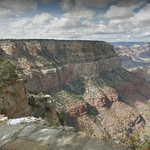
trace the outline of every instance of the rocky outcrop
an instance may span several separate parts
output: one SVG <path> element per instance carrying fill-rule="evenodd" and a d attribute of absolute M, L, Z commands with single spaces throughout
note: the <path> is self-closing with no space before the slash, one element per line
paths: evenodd
<path fill-rule="evenodd" d="M 118 143 L 111 140 L 107 141 L 95 139 L 90 138 L 86 137 L 82 134 L 77 133 L 73 132 L 73 128 L 65 126 L 66 127 L 58 126 L 56 130 L 54 127 L 47 127 L 43 125 L 41 125 L 39 121 L 34 122 L 36 123 L 25 123 L 13 125 L 7 125 L 6 122 L 1 122 L 0 123 L 0 149 L 3 150 L 18 150 L 23 149 L 28 150 L 26 149 L 47 150 L 73 150 L 77 149 L 90 150 L 101 150 L 99 149 L 112 150 L 131 150 L 131 149 L 128 145 L 122 144 L 116 144 Z M 1 125 L 1 123 L 3 123 L 3 125 Z"/>
<path fill-rule="evenodd" d="M 86 103 L 84 103 L 80 101 L 79 100 L 77 104 L 71 103 L 69 104 L 69 108 L 67 109 L 67 113 L 65 115 L 65 119 L 66 117 L 68 121 L 70 118 L 75 118 L 80 117 L 86 114 L 87 114 L 87 107 Z"/>
<path fill-rule="evenodd" d="M 31 107 L 30 108 L 30 115 L 38 118 L 41 117 L 48 121 L 49 123 L 53 124 L 55 122 L 56 125 L 59 125 L 60 124 L 59 119 L 56 112 L 56 103 L 52 98 L 50 95 L 47 95 L 43 96 L 45 95 L 40 96 L 38 95 L 28 94 L 28 103 Z"/>
<path fill-rule="evenodd" d="M 4 114 L 11 118 L 19 117 L 21 116 L 25 116 L 28 112 L 29 107 L 26 94 L 25 87 L 26 81 L 24 80 L 18 80 L 17 82 L 11 85 L 7 86 L 1 86 L 0 89 L 1 89 L 0 94 L 0 108 L 1 114 Z"/>

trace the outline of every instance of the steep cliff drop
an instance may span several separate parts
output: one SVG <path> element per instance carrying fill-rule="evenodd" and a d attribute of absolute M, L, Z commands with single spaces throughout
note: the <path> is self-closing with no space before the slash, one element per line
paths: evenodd
<path fill-rule="evenodd" d="M 78 130 L 85 130 L 87 126 L 94 132 L 102 133 L 106 130 L 112 135 L 116 135 L 124 132 L 126 126 L 131 131 L 135 129 L 141 130 L 144 126 L 146 121 L 145 116 L 148 110 L 147 101 L 150 97 L 150 84 L 142 77 L 127 71 L 121 67 L 121 60 L 114 50 L 112 45 L 105 42 L 91 41 L 70 41 L 48 40 L 0 40 L 0 51 L 1 57 L 11 60 L 17 67 L 18 73 L 28 80 L 27 85 L 27 89 L 36 90 L 39 92 L 43 91 L 50 94 L 57 103 L 57 111 L 64 117 L 66 124 L 74 126 Z"/>

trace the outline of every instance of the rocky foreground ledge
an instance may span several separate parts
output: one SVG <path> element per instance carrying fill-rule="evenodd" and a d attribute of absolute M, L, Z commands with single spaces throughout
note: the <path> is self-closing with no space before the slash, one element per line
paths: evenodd
<path fill-rule="evenodd" d="M 75 132 L 75 131 L 73 127 L 61 126 L 55 127 L 57 126 L 50 127 L 46 125 L 44 120 L 37 119 L 31 118 L 30 120 L 24 117 L 24 121 L 20 121 L 11 119 L 11 120 L 0 119 L 0 150 L 105 150 L 131 150 L 128 146 L 120 144 L 118 144 L 112 141 L 105 141 L 86 137 L 83 135 Z"/>

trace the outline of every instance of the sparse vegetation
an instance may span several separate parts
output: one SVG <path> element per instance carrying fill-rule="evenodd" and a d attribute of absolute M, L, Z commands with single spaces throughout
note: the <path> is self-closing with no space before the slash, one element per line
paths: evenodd
<path fill-rule="evenodd" d="M 16 66 L 12 64 L 11 63 L 10 61 L 2 59 L 0 59 L 0 84 L 3 85 L 9 85 L 15 83 L 15 82 L 18 78 L 18 76 L 16 72 L 15 73 Z"/>
<path fill-rule="evenodd" d="M 46 111 L 51 112 L 51 108 L 48 106 L 46 106 L 45 109 Z"/>
<path fill-rule="evenodd" d="M 47 97 L 43 97 L 38 100 L 41 102 L 47 101 Z"/>
<path fill-rule="evenodd" d="M 148 126 L 148 129 L 150 128 L 149 127 L 148 125 L 147 127 L 146 124 L 144 129 L 139 131 L 137 130 L 133 130 L 133 132 L 128 132 L 128 128 L 124 125 L 124 120 L 120 119 L 115 119 L 114 121 L 117 123 L 118 127 L 118 129 L 121 128 L 121 130 L 124 134 L 116 137 L 121 140 L 120 141 L 120 142 L 129 144 L 131 148 L 131 149 L 136 150 L 150 150 L 150 137 L 149 132 L 150 130 L 149 130 L 148 131 L 147 128 Z M 84 132 L 80 131 L 78 132 L 85 135 L 88 136 L 86 137 L 101 139 L 105 141 L 107 141 L 113 138 L 106 129 L 101 133 L 96 133 L 93 128 L 92 125 L 88 124 L 87 127 L 86 127 Z M 149 108 L 150 106 L 150 99 L 148 102 Z M 143 136 L 143 140 L 141 140 L 141 135 Z M 130 120 L 125 120 L 130 122 L 132 121 Z"/>
<path fill-rule="evenodd" d="M 36 105 L 35 99 L 32 95 L 30 98 L 29 96 L 28 103 L 29 105 L 34 108 L 39 108 L 40 107 L 37 103 Z"/>
<path fill-rule="evenodd" d="M 3 116 L 4 118 L 4 114 L 0 114 L 0 120 Z"/>
<path fill-rule="evenodd" d="M 64 113 L 65 112 L 58 113 L 60 112 L 56 112 L 58 117 L 61 124 L 62 125 L 64 126 L 65 125 L 65 121 L 63 117 Z"/>
<path fill-rule="evenodd" d="M 2 115 L 6 115 L 7 113 L 7 109 L 3 108 L 2 110 L 1 108 L 1 113 Z"/>
<path fill-rule="evenodd" d="M 38 92 L 34 90 L 28 90 L 28 93 L 31 94 L 38 95 Z"/>

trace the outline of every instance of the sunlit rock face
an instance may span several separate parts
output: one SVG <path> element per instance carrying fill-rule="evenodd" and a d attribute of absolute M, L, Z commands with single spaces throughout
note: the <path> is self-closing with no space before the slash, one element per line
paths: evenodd
<path fill-rule="evenodd" d="M 23 116 L 27 115 L 29 106 L 28 103 L 25 89 L 25 85 L 26 81 L 24 80 L 20 80 L 13 84 L 8 86 L 2 86 L 1 89 L 2 89 L 0 95 L 0 108 L 1 114 L 4 114 L 10 118 L 14 118 Z"/>
<path fill-rule="evenodd" d="M 100 72 L 109 71 L 113 69 L 121 67 L 121 60 L 113 49 L 113 46 L 105 42 L 83 41 L 70 41 L 48 40 L 0 40 L 0 49 L 1 57 L 8 59 L 10 59 L 13 63 L 17 65 L 17 69 L 27 80 L 27 89 L 37 90 L 38 92 L 42 91 L 49 92 L 53 89 L 61 86 L 66 83 L 81 77 L 82 76 L 98 76 Z"/>

